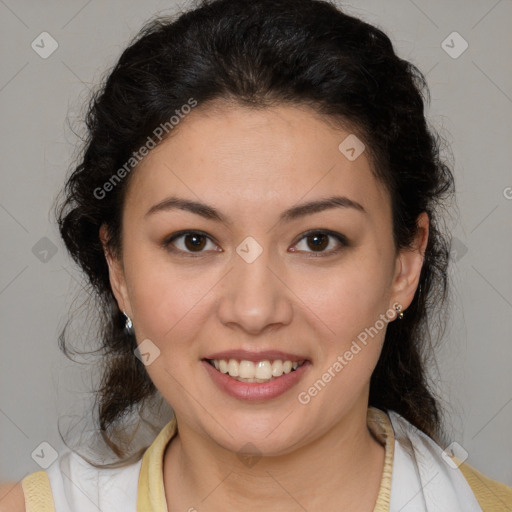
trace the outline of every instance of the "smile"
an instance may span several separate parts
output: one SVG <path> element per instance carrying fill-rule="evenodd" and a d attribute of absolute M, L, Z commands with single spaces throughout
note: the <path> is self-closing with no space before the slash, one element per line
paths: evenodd
<path fill-rule="evenodd" d="M 224 393 L 239 400 L 250 401 L 262 401 L 275 398 L 285 393 L 297 384 L 312 365 L 309 360 L 296 361 L 284 360 L 265 360 L 253 362 L 248 360 L 224 359 L 202 359 L 201 362 L 209 376 L 218 389 Z"/>

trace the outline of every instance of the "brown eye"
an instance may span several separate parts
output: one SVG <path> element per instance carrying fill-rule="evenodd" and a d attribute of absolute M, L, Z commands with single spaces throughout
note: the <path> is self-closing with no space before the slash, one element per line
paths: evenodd
<path fill-rule="evenodd" d="M 189 231 L 185 231 L 173 235 L 164 242 L 164 247 L 172 252 L 188 254 L 195 253 L 200 254 L 204 252 L 209 242 L 212 246 L 213 251 L 217 247 L 207 235 L 199 232 Z"/>
<path fill-rule="evenodd" d="M 329 244 L 329 236 L 325 234 L 321 233 L 307 236 L 308 243 L 308 247 L 312 248 L 315 251 L 323 251 Z"/>
<path fill-rule="evenodd" d="M 344 247 L 349 245 L 345 236 L 339 233 L 328 231 L 313 231 L 305 234 L 295 247 L 299 247 L 302 243 L 302 248 L 292 250 L 292 252 L 302 251 L 312 253 L 318 253 L 318 255 L 328 255 L 336 253 Z M 335 239 L 338 243 L 338 248 L 334 242 L 334 248 L 332 248 L 331 240 Z M 331 246 L 331 249 L 327 250 L 325 249 Z"/>
<path fill-rule="evenodd" d="M 195 251 L 199 251 L 203 249 L 206 244 L 206 237 L 202 235 L 198 234 L 190 234 L 188 235 L 184 235 L 185 246 L 188 250 Z"/>

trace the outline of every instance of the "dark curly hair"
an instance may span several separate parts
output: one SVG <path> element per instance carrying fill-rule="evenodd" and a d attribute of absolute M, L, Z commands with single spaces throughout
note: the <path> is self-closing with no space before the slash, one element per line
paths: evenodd
<path fill-rule="evenodd" d="M 253 108 L 265 108 L 283 104 L 309 107 L 338 125 L 350 128 L 367 146 L 375 175 L 389 191 L 392 206 L 395 247 L 408 248 L 417 230 L 417 217 L 424 211 L 430 218 L 430 231 L 418 288 L 403 320 L 388 324 L 382 353 L 371 378 L 369 403 L 379 409 L 396 411 L 435 440 L 442 437 L 441 409 L 426 370 L 432 354 L 432 331 L 444 325 L 441 310 L 447 299 L 449 241 L 437 216 L 446 199 L 453 196 L 454 182 L 449 166 L 440 158 L 442 137 L 426 125 L 424 102 L 430 100 L 425 78 L 413 64 L 396 56 L 390 39 L 378 28 L 342 12 L 334 3 L 318 0 L 202 0 L 190 11 L 169 17 L 159 17 L 148 22 L 124 52 L 90 102 L 86 118 L 87 136 L 79 162 L 69 177 L 56 210 L 60 232 L 70 254 L 87 275 L 100 307 L 102 371 L 101 386 L 95 391 L 98 429 L 119 460 L 127 459 L 131 446 L 120 447 L 115 426 L 125 416 L 159 394 L 142 363 L 134 355 L 136 338 L 124 329 L 124 317 L 117 305 L 109 283 L 109 273 L 98 231 L 103 223 L 108 227 L 108 246 L 117 256 L 122 254 L 121 223 L 124 195 L 132 173 L 128 173 L 104 194 L 105 184 L 128 162 L 159 125 L 165 123 L 193 98 L 201 109 L 218 99 Z M 60 337 L 60 348 L 66 352 L 66 327 Z"/>

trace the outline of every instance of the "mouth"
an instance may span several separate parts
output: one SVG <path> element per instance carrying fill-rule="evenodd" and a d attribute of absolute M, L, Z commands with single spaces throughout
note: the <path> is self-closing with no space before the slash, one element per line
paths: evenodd
<path fill-rule="evenodd" d="M 235 359 L 238 355 L 233 354 L 231 358 L 223 358 L 220 354 L 213 358 L 203 358 L 201 362 L 212 383 L 222 392 L 238 400 L 255 403 L 275 399 L 294 388 L 305 376 L 312 365 L 311 361 L 304 359 L 299 359 L 294 356 L 295 361 L 286 358 L 278 359 L 273 359 L 269 353 L 256 355 L 246 353 L 247 360 L 239 353 L 240 359 Z M 256 360 L 266 356 L 266 359 Z"/>
<path fill-rule="evenodd" d="M 219 372 L 228 376 L 237 381 L 247 383 L 269 383 L 285 375 L 295 372 L 305 364 L 308 360 L 293 361 L 285 359 L 266 359 L 259 361 L 254 361 L 230 358 L 231 359 L 203 359 Z"/>

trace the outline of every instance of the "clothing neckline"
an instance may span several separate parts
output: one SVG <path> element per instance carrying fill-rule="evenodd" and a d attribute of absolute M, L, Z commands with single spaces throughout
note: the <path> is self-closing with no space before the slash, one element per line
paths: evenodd
<path fill-rule="evenodd" d="M 163 466 L 165 450 L 168 444 L 178 432 L 176 418 L 174 418 L 166 424 L 146 451 L 142 459 L 138 482 L 137 503 L 137 512 L 168 512 L 163 479 Z M 367 410 L 367 424 L 369 429 L 374 436 L 385 448 L 385 460 L 377 500 L 373 512 L 389 512 L 392 470 L 394 454 L 394 431 L 390 420 L 386 412 L 371 406 Z"/>

